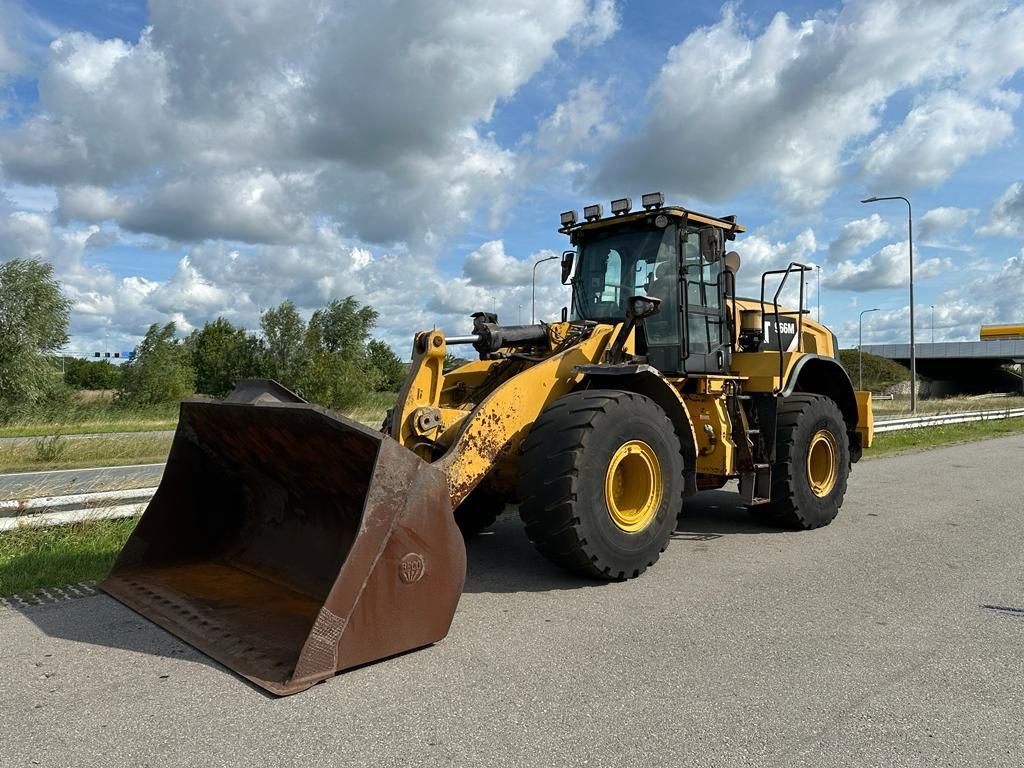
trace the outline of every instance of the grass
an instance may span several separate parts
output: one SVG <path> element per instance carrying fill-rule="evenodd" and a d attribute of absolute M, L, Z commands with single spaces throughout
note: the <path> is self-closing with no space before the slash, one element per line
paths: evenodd
<path fill-rule="evenodd" d="M 29 442 L 20 442 L 12 444 L 0 443 L 0 473 L 10 472 L 109 466 L 165 462 L 171 443 L 171 435 L 147 435 L 116 434 L 111 436 L 91 439 L 78 439 L 63 437 L 38 438 Z"/>
<path fill-rule="evenodd" d="M 60 434 L 116 433 L 173 429 L 177 423 L 178 403 L 141 409 L 132 409 L 114 405 L 108 398 L 96 398 L 94 393 L 81 393 L 75 399 L 67 403 L 23 408 L 11 413 L 0 414 L 0 437 L 24 437 Z"/>
<path fill-rule="evenodd" d="M 0 427 L 0 437 L 27 437 L 55 435 L 71 435 L 109 433 L 113 434 L 152 431 L 174 430 L 177 423 L 177 419 L 126 419 L 119 421 L 104 421 L 100 420 L 75 423 L 52 421 L 29 423 Z"/>
<path fill-rule="evenodd" d="M 974 422 L 930 427 L 880 434 L 876 434 L 872 447 L 864 452 L 864 459 L 875 459 L 890 455 L 994 438 L 1024 432 L 1024 417 L 994 421 Z"/>
<path fill-rule="evenodd" d="M 918 398 L 918 415 L 949 413 L 982 410 L 999 410 L 1024 407 L 1024 396 L 992 397 L 980 397 L 957 396 L 945 398 Z M 909 397 L 897 397 L 892 400 L 873 400 L 873 409 L 876 419 L 910 414 Z"/>
<path fill-rule="evenodd" d="M 344 413 L 344 416 L 377 429 L 381 426 L 387 410 L 394 406 L 398 397 L 397 393 L 385 392 L 375 392 L 365 396 L 361 404 Z"/>
<path fill-rule="evenodd" d="M 22 528 L 0 534 L 0 597 L 42 588 L 99 579 L 106 575 L 113 561 L 137 522 L 137 517 L 75 524 L 48 528 Z"/>

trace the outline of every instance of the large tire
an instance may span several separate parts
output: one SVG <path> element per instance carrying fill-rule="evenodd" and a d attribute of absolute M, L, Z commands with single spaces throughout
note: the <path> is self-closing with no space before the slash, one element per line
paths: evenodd
<path fill-rule="evenodd" d="M 506 505 L 505 497 L 481 485 L 474 489 L 459 505 L 454 512 L 455 521 L 463 536 L 467 540 L 476 536 L 491 526 L 503 511 Z"/>
<path fill-rule="evenodd" d="M 824 396 L 808 394 L 794 394 L 782 399 L 779 405 L 776 436 L 776 460 L 772 467 L 771 501 L 767 506 L 751 508 L 757 520 L 785 527 L 806 530 L 827 526 L 835 518 L 843 502 L 850 470 L 849 439 L 841 412 L 833 400 Z"/>
<path fill-rule="evenodd" d="M 574 572 L 598 579 L 621 580 L 636 577 L 656 562 L 668 544 L 683 502 L 683 460 L 679 441 L 671 421 L 656 403 L 643 395 L 617 390 L 589 390 L 570 394 L 556 401 L 538 418 L 524 442 L 520 466 L 520 513 L 528 536 L 543 556 Z"/>

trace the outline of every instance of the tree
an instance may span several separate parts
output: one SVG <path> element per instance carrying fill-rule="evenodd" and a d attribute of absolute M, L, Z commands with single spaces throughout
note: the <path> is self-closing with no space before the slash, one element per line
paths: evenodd
<path fill-rule="evenodd" d="M 377 386 L 378 376 L 376 372 L 368 372 L 358 365 L 345 359 L 338 353 L 320 350 L 312 353 L 306 360 L 295 388 L 300 395 L 306 400 L 335 409 L 344 410 L 357 405 L 369 391 L 373 391 Z"/>
<path fill-rule="evenodd" d="M 200 393 L 218 396 L 224 396 L 231 392 L 239 379 L 259 376 L 261 372 L 261 345 L 257 338 L 236 327 L 226 319 L 220 317 L 190 334 L 185 343 L 191 357 L 191 362 L 196 374 L 195 390 Z"/>
<path fill-rule="evenodd" d="M 0 265 L 0 405 L 31 404 L 53 399 L 65 391 L 59 373 L 48 361 L 47 356 L 58 351 L 68 340 L 67 328 L 70 303 L 61 292 L 59 284 L 53 277 L 51 265 L 36 260 L 14 259 Z"/>
<path fill-rule="evenodd" d="M 92 361 L 78 358 L 66 358 L 65 363 L 64 381 L 70 388 L 78 390 L 107 390 L 119 388 L 121 379 L 121 371 L 119 367 L 113 365 L 107 360 Z"/>
<path fill-rule="evenodd" d="M 367 338 L 378 317 L 378 313 L 369 306 L 360 306 L 351 295 L 342 300 L 333 300 L 323 309 L 315 311 L 310 319 L 309 328 L 318 338 L 320 348 L 339 355 L 347 361 L 360 363 L 365 359 Z"/>
<path fill-rule="evenodd" d="M 263 359 L 267 375 L 288 387 L 295 387 L 304 364 L 308 357 L 306 325 L 292 302 L 287 300 L 276 307 L 263 312 L 260 323 L 264 339 Z"/>
<path fill-rule="evenodd" d="M 380 377 L 377 387 L 378 391 L 398 392 L 406 378 L 406 367 L 390 348 L 387 344 L 382 341 L 374 339 L 369 341 L 367 345 L 367 360 L 370 366 L 378 372 Z"/>
<path fill-rule="evenodd" d="M 175 337 L 176 328 L 174 322 L 169 322 L 163 326 L 156 324 L 151 325 L 141 343 L 136 347 L 134 357 L 122 366 L 122 384 L 117 396 L 117 402 L 131 406 L 147 406 L 175 402 L 194 393 L 195 372 L 192 366 L 189 352 L 185 345 Z"/>

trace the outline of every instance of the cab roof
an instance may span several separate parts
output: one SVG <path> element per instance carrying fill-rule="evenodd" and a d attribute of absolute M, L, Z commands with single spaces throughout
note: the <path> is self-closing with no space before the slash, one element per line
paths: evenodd
<path fill-rule="evenodd" d="M 623 214 L 606 216 L 596 220 L 584 221 L 568 226 L 561 227 L 558 231 L 567 234 L 601 229 L 605 227 L 640 221 L 647 219 L 652 219 L 661 214 L 690 222 L 718 227 L 726 231 L 727 239 L 733 239 L 736 233 L 745 232 L 745 227 L 737 223 L 735 216 L 715 217 L 676 206 L 664 206 Z"/>

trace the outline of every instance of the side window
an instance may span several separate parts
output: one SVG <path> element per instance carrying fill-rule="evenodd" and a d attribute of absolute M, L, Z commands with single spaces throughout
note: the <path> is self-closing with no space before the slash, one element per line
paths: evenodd
<path fill-rule="evenodd" d="M 685 244 L 685 259 L 687 278 L 687 288 L 688 300 L 691 307 L 706 307 L 712 309 L 719 309 L 720 301 L 718 288 L 721 269 L 721 262 L 708 263 L 703 260 L 700 254 L 696 236 L 691 235 Z"/>
<path fill-rule="evenodd" d="M 609 251 L 606 262 L 605 287 L 600 300 L 604 302 L 620 303 L 620 295 L 622 280 L 622 269 L 621 258 L 618 252 L 614 249 Z"/>

